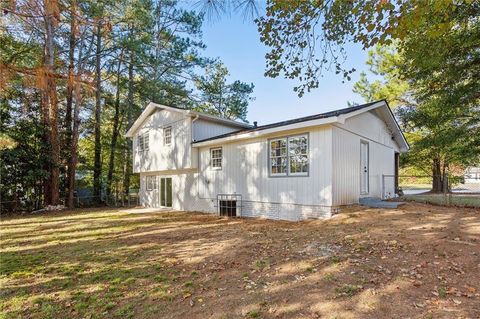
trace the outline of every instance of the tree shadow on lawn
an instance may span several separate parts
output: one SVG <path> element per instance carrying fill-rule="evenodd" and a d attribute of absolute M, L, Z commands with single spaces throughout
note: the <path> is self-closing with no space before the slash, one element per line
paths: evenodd
<path fill-rule="evenodd" d="M 123 234 L 132 232 L 137 233 L 140 228 L 144 232 L 150 229 L 161 229 L 165 230 L 170 229 L 176 229 L 180 226 L 186 226 L 191 225 L 194 223 L 184 222 L 179 222 L 174 226 L 156 227 L 163 221 L 148 222 L 142 221 L 118 221 L 116 222 L 105 222 L 100 226 L 93 227 L 82 225 L 82 227 L 74 226 L 75 227 L 70 227 L 66 230 L 43 232 L 35 236 L 32 235 L 26 236 L 26 239 L 22 239 L 21 235 L 13 236 L 4 242 L 4 244 L 11 245 L 17 245 L 26 246 L 25 250 L 32 249 L 32 247 L 40 247 L 48 243 L 62 242 L 63 243 L 85 241 L 95 240 L 96 239 L 101 240 L 113 238 L 117 238 Z M 24 249 L 16 249 L 17 252 Z"/>
<path fill-rule="evenodd" d="M 19 243 L 2 244 L 1 261 L 1 310 L 6 317 L 101 318 L 108 317 L 131 318 L 211 318 L 248 317 L 280 318 L 337 316 L 343 318 L 442 317 L 474 316 L 480 312 L 478 291 L 480 284 L 478 272 L 480 216 L 472 210 L 446 210 L 426 205 L 408 205 L 399 210 L 370 210 L 352 208 L 330 220 L 294 223 L 251 219 L 227 219 L 201 214 L 169 212 L 137 214 L 109 213 L 110 219 L 85 218 L 81 233 L 54 239 L 59 245 L 33 248 L 19 246 L 20 251 L 3 251 Z M 103 230 L 112 231 L 91 236 L 82 232 L 94 223 Z M 58 231 L 68 233 L 69 224 L 65 224 L 39 239 L 43 244 Z M 23 233 L 19 230 L 1 237 L 19 236 Z M 33 247 L 39 246 L 32 240 Z"/>
<path fill-rule="evenodd" d="M 31 217 L 37 221 L 33 223 L 9 223 L 10 219 L 3 223 L 3 232 L 8 233 L 8 240 L 19 239 L 23 239 L 27 238 L 37 242 L 40 237 L 51 235 L 57 236 L 63 234 L 71 235 L 75 232 L 112 229 L 114 227 L 119 228 L 123 226 L 130 226 L 131 229 L 134 226 L 145 227 L 152 223 L 151 217 L 148 216 L 147 213 L 137 215 L 137 214 L 126 213 L 122 211 L 110 212 L 105 216 L 96 216 L 86 217 L 82 214 L 84 217 L 78 218 L 75 212 L 68 211 L 61 213 L 52 213 L 52 220 L 56 217 L 64 217 L 70 213 L 75 217 L 56 219 L 56 222 L 46 220 L 44 215 L 41 220 L 34 216 Z M 169 215 L 168 212 L 164 212 L 165 215 L 159 218 L 155 218 L 153 222 L 156 225 L 163 222 L 171 223 L 176 219 L 182 220 L 185 218 L 181 215 Z M 30 227 L 31 232 L 25 233 L 26 229 L 19 230 L 19 227 Z M 101 226 L 93 226 L 84 222 L 93 222 Z M 184 221 L 183 224 L 188 224 L 188 221 Z M 58 222 L 58 225 L 49 225 Z M 106 212 L 101 211 L 102 215 Z M 13 235 L 15 233 L 18 235 Z"/>
<path fill-rule="evenodd" d="M 117 218 L 128 215 L 130 214 L 117 208 L 107 207 L 100 208 L 79 209 L 56 211 L 37 213 L 33 213 L 3 217 L 2 224 L 6 226 L 30 226 L 32 225 L 37 226 L 40 224 L 45 225 L 57 223 L 76 221 L 94 221 L 100 219 L 106 219 Z M 18 222 L 24 220 L 26 222 Z"/>

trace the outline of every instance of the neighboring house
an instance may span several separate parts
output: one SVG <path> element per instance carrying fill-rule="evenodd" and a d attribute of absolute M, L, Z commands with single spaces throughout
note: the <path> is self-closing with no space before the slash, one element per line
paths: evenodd
<path fill-rule="evenodd" d="M 127 136 L 133 138 L 133 171 L 140 174 L 140 203 L 148 207 L 170 207 L 177 210 L 210 212 L 225 215 L 268 217 L 274 219 L 295 220 L 330 217 L 340 206 L 358 203 L 360 197 L 371 197 L 394 196 L 396 182 L 394 176 L 398 175 L 398 154 L 407 151 L 409 147 L 386 101 L 378 101 L 344 109 L 257 127 L 193 111 L 150 103 L 128 132 Z M 392 177 L 383 179 L 383 174 Z"/>
<path fill-rule="evenodd" d="M 464 182 L 468 184 L 469 183 L 480 183 L 480 167 L 469 167 L 465 170 L 464 177 Z"/>

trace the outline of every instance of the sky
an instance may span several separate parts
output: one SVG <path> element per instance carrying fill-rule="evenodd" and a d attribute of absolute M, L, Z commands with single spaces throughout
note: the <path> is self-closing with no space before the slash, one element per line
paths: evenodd
<path fill-rule="evenodd" d="M 265 65 L 265 53 L 269 50 L 259 41 L 259 35 L 256 25 L 250 21 L 246 21 L 241 13 L 233 13 L 229 16 L 224 15 L 214 21 L 206 21 L 203 26 L 203 40 L 207 47 L 203 55 L 213 58 L 217 57 L 226 65 L 230 72 L 231 81 L 238 80 L 248 83 L 253 83 L 255 87 L 253 94 L 255 100 L 250 102 L 247 119 L 251 123 L 256 120 L 261 125 L 323 112 L 346 107 L 348 102 L 355 102 L 360 103 L 364 102 L 363 98 L 352 91 L 353 85 L 359 77 L 360 71 L 367 70 L 365 63 L 367 56 L 367 52 L 362 50 L 360 46 L 350 45 L 347 49 L 348 58 L 346 62 L 350 67 L 354 67 L 358 70 L 352 75 L 352 80 L 342 83 L 343 77 L 332 72 L 324 72 L 324 77 L 320 79 L 320 86 L 301 98 L 292 90 L 296 83 L 292 80 L 283 79 L 282 76 L 275 78 L 264 77 Z"/>

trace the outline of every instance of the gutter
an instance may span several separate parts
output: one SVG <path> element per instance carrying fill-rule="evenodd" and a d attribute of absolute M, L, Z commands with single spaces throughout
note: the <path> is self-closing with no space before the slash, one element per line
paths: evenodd
<path fill-rule="evenodd" d="M 250 131 L 233 134 L 220 138 L 194 142 L 192 144 L 193 147 L 200 147 L 220 144 L 228 142 L 254 138 L 275 133 L 293 130 L 300 130 L 305 128 L 310 127 L 329 124 L 339 123 L 343 123 L 345 119 L 335 116 L 331 117 L 302 122 L 281 126 L 275 127 L 255 129 L 250 130 Z"/>

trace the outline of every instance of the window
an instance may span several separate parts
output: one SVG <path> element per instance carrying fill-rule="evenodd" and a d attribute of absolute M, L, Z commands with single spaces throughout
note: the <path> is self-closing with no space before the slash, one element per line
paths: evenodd
<path fill-rule="evenodd" d="M 237 201 L 235 200 L 219 200 L 219 210 L 220 216 L 224 216 L 233 217 L 237 216 Z"/>
<path fill-rule="evenodd" d="M 172 141 L 172 128 L 170 125 L 169 127 L 165 127 L 163 130 L 164 136 L 164 145 L 170 145 Z"/>
<path fill-rule="evenodd" d="M 270 159 L 271 175 L 287 175 L 287 138 L 282 138 L 280 139 L 270 140 Z"/>
<path fill-rule="evenodd" d="M 274 139 L 269 141 L 270 159 L 270 176 L 307 176 L 309 168 L 308 151 L 308 135 L 299 135 L 297 136 L 293 136 Z"/>
<path fill-rule="evenodd" d="M 210 163 L 212 168 L 215 169 L 221 169 L 222 167 L 222 158 L 223 154 L 221 146 L 220 148 L 213 148 L 210 150 L 211 156 L 211 161 Z"/>
<path fill-rule="evenodd" d="M 137 139 L 138 149 L 139 152 L 148 151 L 149 149 L 149 134 L 148 132 L 143 134 L 138 135 Z"/>
<path fill-rule="evenodd" d="M 146 189 L 149 191 L 156 189 L 157 189 L 156 176 L 146 176 Z"/>
<path fill-rule="evenodd" d="M 308 175 L 308 156 L 307 152 L 308 148 L 307 136 L 305 134 L 304 136 L 288 137 L 289 163 L 289 175 Z"/>

